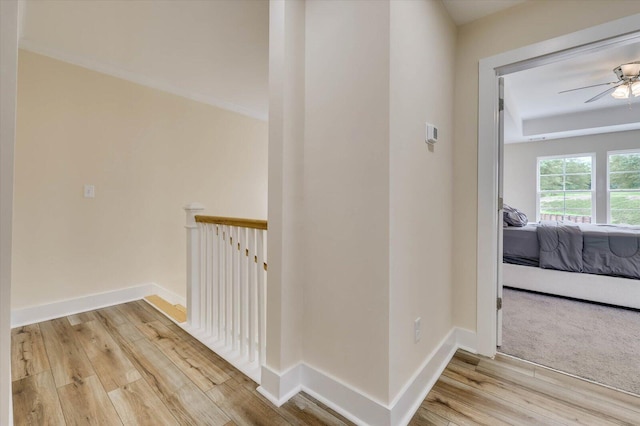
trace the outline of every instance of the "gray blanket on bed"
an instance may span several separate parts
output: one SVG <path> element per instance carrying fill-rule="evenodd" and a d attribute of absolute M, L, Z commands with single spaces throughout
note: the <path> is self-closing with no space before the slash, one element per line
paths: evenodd
<path fill-rule="evenodd" d="M 583 272 L 583 237 L 582 232 L 579 226 L 573 224 L 543 221 L 537 228 L 537 233 L 540 250 L 540 267 L 543 268 L 577 272 Z"/>
<path fill-rule="evenodd" d="M 591 273 L 633 278 L 640 279 L 640 230 L 636 229 L 617 226 L 595 225 L 582 225 L 584 244 L 583 254 L 584 272 Z"/>

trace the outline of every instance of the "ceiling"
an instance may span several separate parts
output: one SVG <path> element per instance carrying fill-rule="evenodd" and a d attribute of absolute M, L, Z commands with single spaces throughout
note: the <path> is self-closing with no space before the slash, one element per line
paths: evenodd
<path fill-rule="evenodd" d="M 248 0 L 197 0 L 186 2 L 133 2 L 126 0 L 67 1 L 55 0 L 48 1 L 22 0 L 21 47 L 77 64 L 258 118 L 266 119 L 268 106 L 268 2 Z M 559 91 L 616 80 L 611 69 L 623 63 L 640 60 L 640 43 L 621 46 L 512 74 L 505 77 L 506 95 L 505 142 L 519 142 L 634 129 L 640 129 L 640 97 L 628 101 L 615 100 L 609 96 L 589 104 L 583 102 L 607 87 L 598 87 L 558 95 Z M 456 23 L 463 24 L 529 0 L 442 0 Z"/>
<path fill-rule="evenodd" d="M 590 103 L 584 102 L 611 86 L 593 87 L 561 94 L 557 92 L 586 86 L 618 81 L 613 69 L 622 64 L 640 60 L 640 42 L 626 43 L 593 53 L 584 54 L 558 62 L 522 71 L 505 76 L 505 142 L 509 143 L 561 138 L 581 135 L 640 129 L 640 97 L 632 97 L 624 100 L 614 99 L 610 94 Z"/>
<path fill-rule="evenodd" d="M 489 15 L 514 6 L 529 0 L 442 0 L 445 7 L 456 25 L 462 25 Z"/>
<path fill-rule="evenodd" d="M 269 1 L 246 0 L 136 1 L 125 0 L 61 1 L 20 0 L 21 30 L 20 47 L 78 65 L 257 118 L 266 120 L 268 108 L 268 67 Z"/>

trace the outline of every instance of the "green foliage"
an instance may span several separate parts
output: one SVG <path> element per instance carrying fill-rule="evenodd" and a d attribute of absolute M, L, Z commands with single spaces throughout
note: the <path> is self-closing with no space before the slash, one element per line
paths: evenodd
<path fill-rule="evenodd" d="M 539 163 L 540 191 L 560 191 L 549 193 L 541 192 L 540 197 L 540 214 L 590 216 L 595 220 L 594 214 L 591 209 L 592 203 L 591 182 L 592 162 L 591 157 L 574 157 L 572 158 L 560 158 L 541 160 Z M 621 224 L 640 225 L 640 153 L 609 155 L 609 179 L 610 189 L 615 190 L 625 189 L 639 191 L 623 191 L 610 193 L 610 222 L 614 224 Z"/>
<path fill-rule="evenodd" d="M 609 156 L 609 168 L 610 176 L 609 181 L 610 189 L 640 189 L 640 153 L 633 153 L 631 154 L 617 154 Z"/>
<path fill-rule="evenodd" d="M 562 193 L 541 194 L 540 203 L 540 213 L 545 214 L 562 215 L 591 216 L 595 220 L 591 211 L 591 192 L 578 192 Z M 614 192 L 610 194 L 611 224 L 617 224 L 640 225 L 640 191 L 634 192 Z"/>
<path fill-rule="evenodd" d="M 563 174 L 564 160 L 562 159 L 549 159 L 547 160 L 541 160 L 539 164 L 540 170 L 540 175 Z"/>
<path fill-rule="evenodd" d="M 615 154 L 609 156 L 609 172 L 630 171 L 640 171 L 640 153 L 633 153 L 629 154 Z"/>
<path fill-rule="evenodd" d="M 591 174 L 592 166 L 592 157 L 576 157 L 574 158 L 565 158 L 565 173 L 586 173 Z"/>
<path fill-rule="evenodd" d="M 560 190 L 590 190 L 592 184 L 591 179 L 592 161 L 592 157 L 574 157 L 572 158 L 565 158 L 541 160 L 539 164 L 540 184 L 541 191 Z"/>

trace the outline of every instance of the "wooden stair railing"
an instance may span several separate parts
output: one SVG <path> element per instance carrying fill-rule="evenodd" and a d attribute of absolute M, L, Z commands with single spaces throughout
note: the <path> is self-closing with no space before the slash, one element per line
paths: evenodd
<path fill-rule="evenodd" d="M 267 221 L 202 215 L 203 206 L 193 202 L 185 207 L 187 216 L 187 323 L 184 329 L 260 384 L 260 369 L 265 360 L 266 336 L 266 286 L 267 272 L 266 253 Z"/>

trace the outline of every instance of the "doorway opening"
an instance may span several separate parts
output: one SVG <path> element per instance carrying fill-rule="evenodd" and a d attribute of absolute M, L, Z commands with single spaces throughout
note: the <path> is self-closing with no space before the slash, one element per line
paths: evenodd
<path fill-rule="evenodd" d="M 491 356 L 495 353 L 502 329 L 495 307 L 495 302 L 502 288 L 495 285 L 502 275 L 502 218 L 495 214 L 496 200 L 502 199 L 510 205 L 510 191 L 508 187 L 502 192 L 503 172 L 501 151 L 504 146 L 498 140 L 501 128 L 498 118 L 500 111 L 498 97 L 499 88 L 498 79 L 504 77 L 507 81 L 507 93 L 505 103 L 509 105 L 509 79 L 520 73 L 524 74 L 545 68 L 563 67 L 563 63 L 578 62 L 589 56 L 598 56 L 614 50 L 629 50 L 640 41 L 639 25 L 626 18 L 614 22 L 482 60 L 480 64 L 480 100 L 478 168 L 479 172 L 478 213 L 478 346 L 480 353 Z M 609 218 L 608 177 L 594 172 L 592 190 L 601 200 L 593 200 L 593 211 L 589 213 L 595 223 L 606 223 Z M 532 192 L 533 201 L 527 201 L 530 217 L 535 221 L 542 219 L 540 211 L 539 177 L 538 156 L 534 156 L 534 164 L 526 172 L 533 176 L 534 183 L 528 187 Z M 608 168 L 608 150 L 604 154 L 596 152 L 598 167 Z M 552 146 L 550 140 L 561 138 L 566 143 L 568 134 L 557 134 L 552 137 L 541 137 L 547 147 Z M 568 293 L 559 296 L 581 298 L 581 294 Z M 598 132 L 600 138 L 618 128 Z M 516 185 L 520 195 L 525 196 L 526 191 Z M 628 289 L 622 287 L 619 291 L 622 298 Z M 583 274 L 574 273 L 581 278 L 575 281 L 583 281 Z M 534 123 L 528 122 L 529 131 Z M 605 296 L 604 303 L 611 303 Z M 581 84 L 565 88 L 570 89 Z M 599 204 L 604 200 L 604 207 Z M 629 131 L 632 127 L 623 129 Z M 509 151 L 504 156 L 509 157 Z"/>

